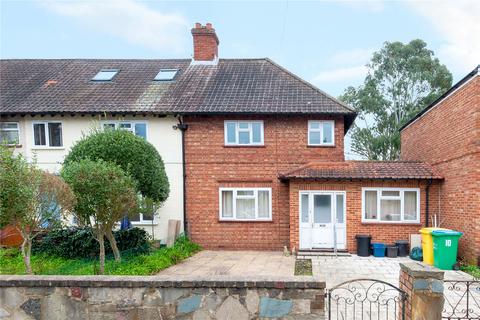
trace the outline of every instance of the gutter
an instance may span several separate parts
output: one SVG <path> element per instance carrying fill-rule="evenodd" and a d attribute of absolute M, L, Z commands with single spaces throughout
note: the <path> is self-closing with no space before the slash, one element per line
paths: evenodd
<path fill-rule="evenodd" d="M 185 148 L 185 132 L 188 128 L 188 124 L 184 124 L 182 116 L 179 116 L 178 120 L 179 122 L 178 124 L 174 126 L 174 129 L 178 129 L 181 131 L 182 143 L 182 165 L 183 187 L 183 227 L 185 235 L 188 236 L 188 225 L 186 207 L 186 171 Z"/>

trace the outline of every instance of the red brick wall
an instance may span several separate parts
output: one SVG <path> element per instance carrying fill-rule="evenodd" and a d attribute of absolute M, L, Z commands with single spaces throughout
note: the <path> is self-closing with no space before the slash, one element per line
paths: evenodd
<path fill-rule="evenodd" d="M 439 219 L 441 226 L 458 230 L 465 233 L 460 242 L 459 253 L 471 263 L 480 263 L 480 102 L 480 77 L 477 76 L 441 102 L 419 119 L 403 130 L 401 136 L 402 160 L 419 160 L 432 164 L 445 179 L 441 192 L 441 210 Z"/>
<path fill-rule="evenodd" d="M 321 117 L 279 116 L 240 117 L 236 116 L 223 117 L 219 116 L 189 116 L 184 119 L 189 126 L 185 134 L 186 162 L 186 193 L 187 201 L 186 208 L 190 234 L 193 240 L 206 248 L 250 249 L 265 250 L 279 249 L 289 245 L 289 192 L 288 183 L 283 183 L 278 180 L 278 175 L 313 160 L 330 161 L 344 161 L 343 144 L 343 118 Z M 219 188 L 232 186 L 272 187 L 272 222 L 219 222 Z M 264 147 L 224 147 L 224 120 L 237 120 L 264 120 Z M 307 147 L 308 120 L 314 119 L 324 120 L 335 119 L 335 147 Z"/>
<path fill-rule="evenodd" d="M 373 181 L 369 180 L 345 181 L 318 181 L 312 182 L 297 180 L 290 182 L 290 247 L 299 249 L 299 191 L 304 190 L 317 190 L 346 191 L 346 196 L 347 250 L 350 252 L 356 252 L 356 244 L 355 235 L 360 234 L 368 234 L 372 235 L 372 241 L 379 242 L 392 243 L 396 240 L 409 240 L 409 234 L 418 234 L 418 230 L 424 226 L 425 220 L 425 194 L 426 182 L 422 181 Z M 362 187 L 379 187 L 420 188 L 420 217 L 421 223 L 407 224 L 389 223 L 362 223 L 361 219 L 362 205 Z M 430 188 L 430 214 L 438 213 L 439 191 L 439 183 L 434 183 Z"/>

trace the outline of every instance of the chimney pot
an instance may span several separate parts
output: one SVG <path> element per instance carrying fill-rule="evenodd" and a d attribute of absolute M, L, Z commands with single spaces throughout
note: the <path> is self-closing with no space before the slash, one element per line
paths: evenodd
<path fill-rule="evenodd" d="M 206 26 L 202 26 L 201 23 L 195 23 L 195 27 L 191 31 L 193 38 L 193 47 L 194 51 L 193 58 L 194 61 L 209 62 L 214 62 L 218 57 L 218 49 L 219 41 L 214 28 L 211 23 L 207 23 Z"/>

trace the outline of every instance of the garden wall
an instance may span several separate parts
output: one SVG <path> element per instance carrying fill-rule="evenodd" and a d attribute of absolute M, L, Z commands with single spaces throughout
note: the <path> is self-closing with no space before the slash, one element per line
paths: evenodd
<path fill-rule="evenodd" d="M 300 281 L 282 282 L 260 281 L 165 281 L 155 277 L 133 277 L 87 276 L 78 277 L 64 276 L 0 276 L 0 318 L 5 319 L 140 319 L 247 319 L 260 317 L 306 319 L 317 318 L 324 314 L 324 294 L 325 282 Z"/>

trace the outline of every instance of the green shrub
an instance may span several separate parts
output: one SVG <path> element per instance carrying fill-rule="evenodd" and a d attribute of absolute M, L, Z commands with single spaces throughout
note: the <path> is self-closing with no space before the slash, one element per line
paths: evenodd
<path fill-rule="evenodd" d="M 137 190 L 145 197 L 150 198 L 156 202 L 163 202 L 168 198 L 169 192 L 169 184 L 162 159 L 155 147 L 144 139 L 129 132 L 122 130 L 107 130 L 105 131 L 96 131 L 89 135 L 83 138 L 74 145 L 64 161 L 65 165 L 83 159 L 90 159 L 95 161 L 100 159 L 109 162 L 113 162 L 119 166 L 135 180 L 137 186 Z"/>
<path fill-rule="evenodd" d="M 92 229 L 87 227 L 83 228 L 71 228 L 55 230 L 44 234 L 33 242 L 33 250 L 35 254 L 41 253 L 70 259 L 89 258 L 95 258 L 98 256 L 99 246 L 98 241 L 95 240 Z M 138 228 L 130 228 L 132 229 L 115 231 L 113 233 L 120 251 L 128 255 L 135 255 L 144 254 L 148 252 L 150 248 L 149 242 L 150 238 L 148 234 L 145 230 Z M 106 254 L 111 256 L 112 250 L 108 241 L 105 244 Z"/>

